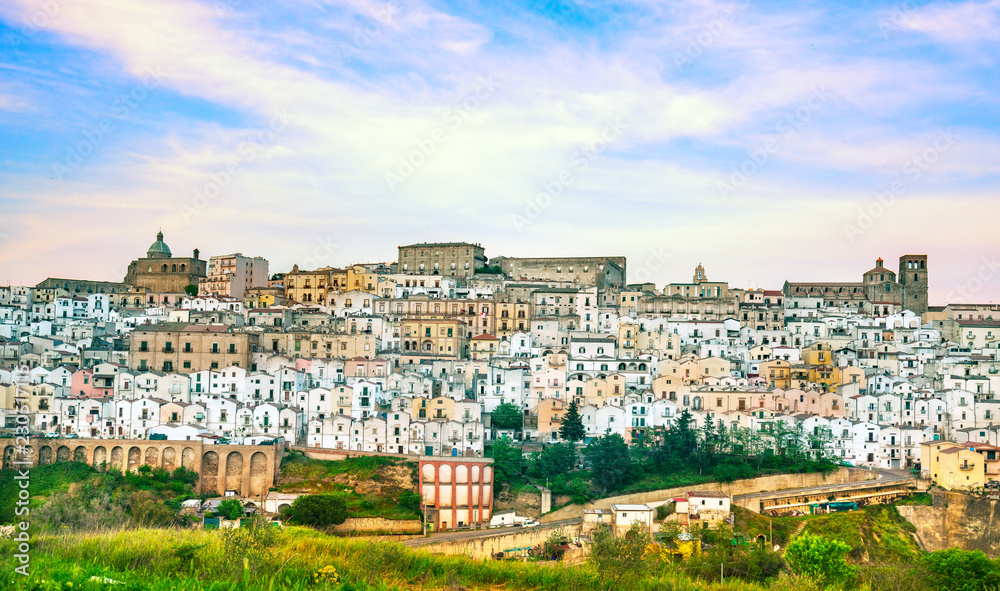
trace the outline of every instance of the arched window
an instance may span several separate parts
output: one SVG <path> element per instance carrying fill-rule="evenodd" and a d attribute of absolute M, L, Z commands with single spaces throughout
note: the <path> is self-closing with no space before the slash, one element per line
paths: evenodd
<path fill-rule="evenodd" d="M 177 271 L 177 267 L 176 264 L 173 264 L 171 268 L 172 273 Z"/>
<path fill-rule="evenodd" d="M 162 267 L 162 272 L 166 273 L 168 269 L 168 265 L 167 264 L 163 264 Z"/>
<path fill-rule="evenodd" d="M 186 264 L 181 264 L 180 266 L 180 270 L 182 273 L 186 271 Z"/>

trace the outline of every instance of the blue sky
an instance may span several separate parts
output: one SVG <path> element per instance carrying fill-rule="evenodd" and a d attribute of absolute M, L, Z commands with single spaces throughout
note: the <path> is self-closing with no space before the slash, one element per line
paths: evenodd
<path fill-rule="evenodd" d="M 0 283 L 34 283 L 48 276 L 120 279 L 129 261 L 143 253 L 160 227 L 176 254 L 198 247 L 205 256 L 237 251 L 269 258 L 272 269 L 394 259 L 396 245 L 433 240 L 481 242 L 490 256 L 628 255 L 630 280 L 682 281 L 702 262 L 710 278 L 741 286 L 780 287 L 784 280 L 858 280 L 880 255 L 891 265 L 903 253 L 928 253 L 933 303 L 1000 300 L 998 172 L 1000 2 L 761 3 L 757 2 L 620 3 L 529 0 L 511 3 L 293 0 L 277 3 L 243 0 L 0 0 Z"/>

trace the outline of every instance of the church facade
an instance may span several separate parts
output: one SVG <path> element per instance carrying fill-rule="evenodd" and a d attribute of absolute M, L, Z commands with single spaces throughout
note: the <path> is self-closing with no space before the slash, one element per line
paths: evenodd
<path fill-rule="evenodd" d="M 860 282 L 785 282 L 783 292 L 786 299 L 803 298 L 823 298 L 823 306 L 856 306 L 862 311 L 873 315 L 888 314 L 901 310 L 909 310 L 919 315 L 926 313 L 928 308 L 928 282 L 927 255 L 902 255 L 899 260 L 899 273 L 885 267 L 883 259 L 877 259 L 875 267 L 865 272 Z"/>
<path fill-rule="evenodd" d="M 174 257 L 163 239 L 163 233 L 158 232 L 154 243 L 148 249 L 146 257 L 135 260 L 130 263 L 124 283 L 134 286 L 146 288 L 150 292 L 159 294 L 170 293 L 184 293 L 186 285 L 197 285 L 206 276 L 206 261 L 199 258 L 199 250 L 194 248 L 192 257 Z"/>

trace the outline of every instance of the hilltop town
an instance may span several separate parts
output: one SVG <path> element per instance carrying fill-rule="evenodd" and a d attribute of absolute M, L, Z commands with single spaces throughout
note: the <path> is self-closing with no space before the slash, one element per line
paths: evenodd
<path fill-rule="evenodd" d="M 950 488 L 979 487 L 1000 476 L 997 361 L 1000 309 L 996 305 L 928 304 L 929 265 L 925 255 L 900 255 L 897 272 L 881 259 L 849 281 L 800 282 L 794 278 L 773 289 L 743 289 L 712 279 L 699 263 L 689 281 L 661 285 L 628 283 L 625 257 L 488 258 L 483 245 L 459 242 L 400 245 L 396 261 L 271 273 L 267 259 L 235 253 L 203 259 L 196 248 L 190 256 L 176 256 L 159 233 L 145 255 L 132 261 L 121 283 L 51 277 L 34 286 L 0 286 L 0 412 L 9 431 L 16 426 L 15 397 L 28 399 L 31 434 L 55 438 L 197 441 L 204 445 L 279 442 L 286 446 L 418 456 L 481 458 L 490 442 L 506 437 L 522 444 L 554 444 L 572 404 L 588 439 L 615 433 L 632 445 L 651 440 L 686 410 L 695 426 L 767 432 L 779 423 L 824 456 L 851 466 L 886 469 L 924 468 L 924 475 Z M 948 442 L 960 450 L 929 472 L 927 442 Z M 523 421 L 516 429 L 492 420 L 500 406 L 519 408 Z M 121 467 L 126 460 L 102 449 L 102 461 Z M 3 466 L 9 469 L 14 448 L 6 447 Z"/>

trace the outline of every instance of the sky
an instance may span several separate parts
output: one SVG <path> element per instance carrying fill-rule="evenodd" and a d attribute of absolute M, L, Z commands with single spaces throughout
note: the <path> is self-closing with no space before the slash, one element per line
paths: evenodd
<path fill-rule="evenodd" d="M 144 255 L 159 229 L 176 256 L 199 248 L 203 257 L 237 252 L 269 259 L 271 271 L 395 260 L 397 245 L 433 241 L 481 242 L 488 256 L 627 256 L 629 282 L 684 282 L 703 263 L 708 278 L 735 286 L 780 289 L 784 281 L 858 281 L 880 256 L 894 270 L 903 254 L 928 254 L 931 303 L 1000 301 L 1000 87 L 1000 1 L 804 2 L 634 2 L 514 0 L 508 2 L 323 0 L 0 0 L 0 284 L 34 284 L 48 276 L 120 281 L 130 261 Z"/>

